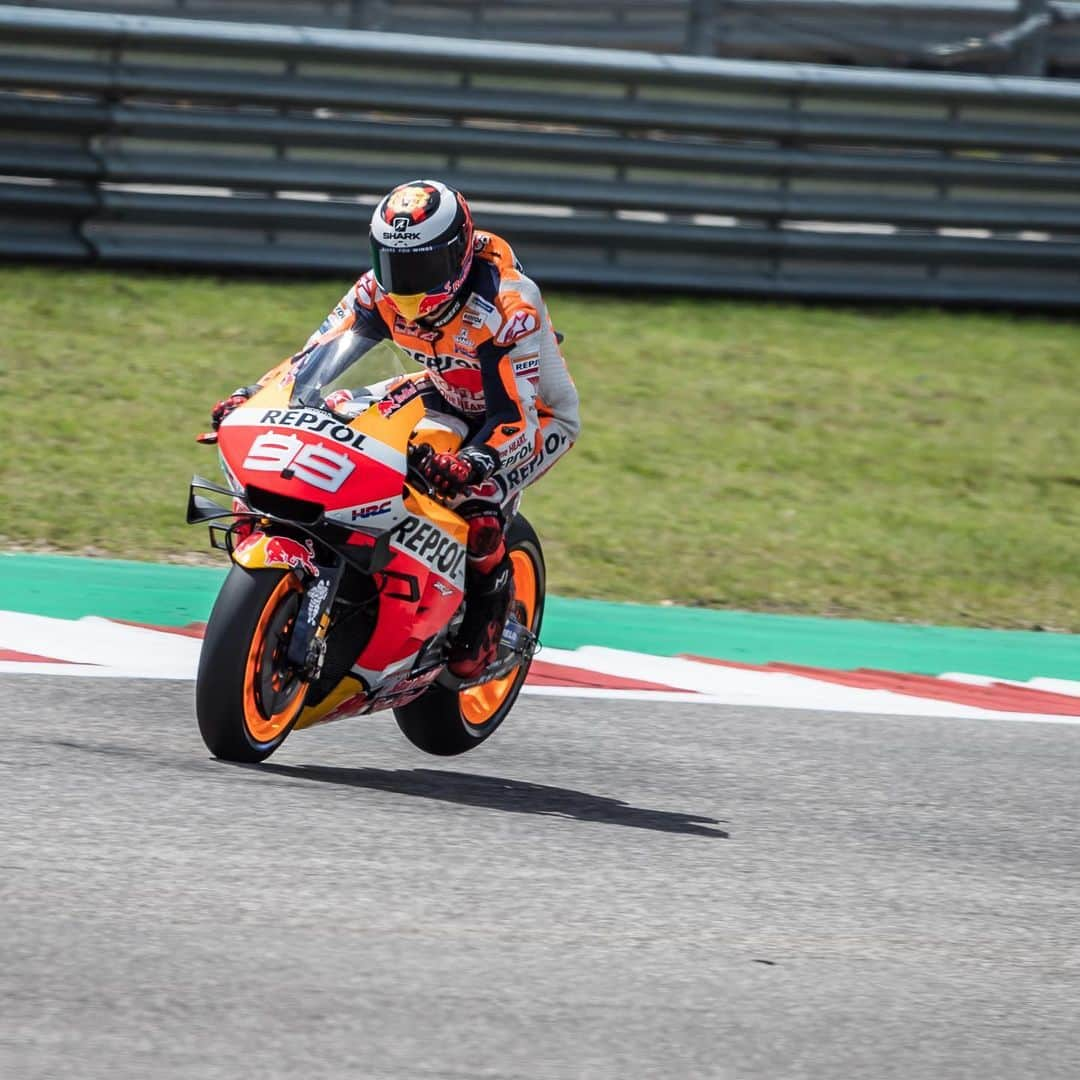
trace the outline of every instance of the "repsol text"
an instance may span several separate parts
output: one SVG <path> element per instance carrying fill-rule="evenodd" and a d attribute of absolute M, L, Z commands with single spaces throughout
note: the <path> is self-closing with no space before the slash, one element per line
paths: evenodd
<path fill-rule="evenodd" d="M 447 578 L 456 579 L 462 574 L 467 552 L 466 547 L 433 526 L 411 514 L 395 526 L 391 532 L 392 537 L 402 547 Z"/>
<path fill-rule="evenodd" d="M 288 427 L 310 431 L 327 437 L 338 443 L 350 445 L 358 449 L 367 437 L 363 434 L 355 431 L 350 427 L 323 413 L 304 410 L 291 410 L 271 409 L 264 412 L 260 419 L 261 423 Z"/>

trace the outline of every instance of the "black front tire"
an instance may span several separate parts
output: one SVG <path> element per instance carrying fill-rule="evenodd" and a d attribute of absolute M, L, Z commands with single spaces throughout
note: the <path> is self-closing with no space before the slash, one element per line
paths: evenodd
<path fill-rule="evenodd" d="M 299 603 L 300 587 L 293 572 L 270 569 L 249 570 L 233 564 L 210 615 L 200 657 L 196 686 L 196 711 L 200 733 L 211 754 L 223 760 L 249 763 L 263 761 L 283 743 L 300 715 L 308 684 L 275 668 L 287 637 L 290 619 Z"/>

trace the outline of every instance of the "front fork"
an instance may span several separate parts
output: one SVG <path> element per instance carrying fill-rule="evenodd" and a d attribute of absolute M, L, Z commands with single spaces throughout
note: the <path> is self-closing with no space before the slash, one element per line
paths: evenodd
<path fill-rule="evenodd" d="M 321 672 L 326 650 L 326 636 L 330 623 L 330 610 L 345 570 L 345 562 L 339 558 L 335 564 L 316 563 L 319 576 L 304 575 L 305 587 L 286 653 L 289 663 L 302 670 L 306 679 L 313 682 Z"/>

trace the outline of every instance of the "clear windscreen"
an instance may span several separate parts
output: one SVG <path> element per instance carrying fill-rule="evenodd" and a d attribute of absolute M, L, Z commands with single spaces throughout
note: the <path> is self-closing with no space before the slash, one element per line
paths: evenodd
<path fill-rule="evenodd" d="M 294 406 L 319 407 L 328 394 L 339 389 L 359 390 L 396 378 L 416 368 L 402 351 L 386 340 L 374 340 L 350 329 L 329 341 L 315 346 L 301 360 L 295 375 L 290 404 Z"/>

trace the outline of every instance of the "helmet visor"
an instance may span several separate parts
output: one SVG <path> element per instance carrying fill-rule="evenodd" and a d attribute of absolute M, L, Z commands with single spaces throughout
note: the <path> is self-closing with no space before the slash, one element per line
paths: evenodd
<path fill-rule="evenodd" d="M 385 292 L 410 295 L 429 292 L 455 280 L 461 270 L 464 243 L 462 236 L 457 236 L 447 243 L 418 248 L 402 249 L 388 248 L 372 241 L 372 266 L 377 282 Z"/>

